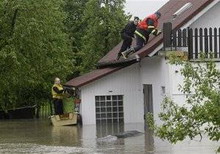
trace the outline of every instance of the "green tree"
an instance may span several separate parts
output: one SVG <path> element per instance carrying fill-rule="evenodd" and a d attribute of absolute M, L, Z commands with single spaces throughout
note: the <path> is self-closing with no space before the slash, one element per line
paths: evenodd
<path fill-rule="evenodd" d="M 216 67 L 215 61 L 202 59 L 200 62 L 194 63 L 187 61 L 184 62 L 174 58 L 171 62 L 179 65 L 182 67 L 181 72 L 184 78 L 183 85 L 180 85 L 179 90 L 185 94 L 186 100 L 184 105 L 180 105 L 176 103 L 170 98 L 166 96 L 162 105 L 163 112 L 158 115 L 163 122 L 162 126 L 154 125 L 152 115 L 148 115 L 148 121 L 151 125 L 151 128 L 154 129 L 156 135 L 163 139 L 166 139 L 172 143 L 176 143 L 177 141 L 181 141 L 188 137 L 192 139 L 199 134 L 201 137 L 205 134 L 213 141 L 219 141 L 220 137 L 220 75 L 220 71 Z M 217 150 L 220 152 L 220 149 Z"/>
<path fill-rule="evenodd" d="M 121 39 L 120 36 L 120 32 L 123 27 L 126 23 L 128 18 L 125 14 L 123 9 L 125 0 L 91 0 L 86 3 L 86 7 L 84 12 L 83 21 L 83 25 L 86 25 L 86 27 L 84 35 L 82 39 L 82 49 L 81 53 L 82 59 L 82 71 L 85 72 L 94 68 L 98 60 L 102 57 L 111 49 L 117 44 L 119 43 Z"/>
<path fill-rule="evenodd" d="M 63 0 L 52 0 L 48 1 L 42 0 L 16 0 L 18 1 L 10 0 L 2 0 L 0 3 L 0 55 L 1 77 L 0 102 L 2 108 L 5 109 L 26 105 L 31 105 L 42 102 L 50 97 L 50 88 L 54 77 L 58 75 L 61 79 L 65 79 L 66 75 L 71 73 L 73 70 L 72 60 L 73 56 L 71 50 L 68 36 L 64 31 L 64 26 L 63 22 L 66 16 L 61 6 L 63 6 Z"/>
<path fill-rule="evenodd" d="M 70 79 L 79 75 L 82 61 L 82 57 L 79 55 L 81 54 L 83 41 L 82 42 L 83 35 L 84 37 L 85 30 L 87 26 L 86 24 L 83 24 L 83 14 L 85 9 L 86 3 L 90 0 L 65 0 L 64 6 L 63 8 L 67 15 L 65 20 L 64 22 L 66 29 L 68 36 L 69 34 L 70 43 L 71 41 L 72 52 L 74 55 L 73 64 L 75 67 L 73 74 L 71 74 L 67 77 Z"/>

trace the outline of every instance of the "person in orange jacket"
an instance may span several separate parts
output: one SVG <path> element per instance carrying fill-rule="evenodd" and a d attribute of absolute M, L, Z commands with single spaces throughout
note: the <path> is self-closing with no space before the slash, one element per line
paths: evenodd
<path fill-rule="evenodd" d="M 161 31 L 157 29 L 158 23 L 159 18 L 161 17 L 161 13 L 159 12 L 157 12 L 145 18 L 144 20 L 140 21 L 135 32 L 136 38 L 136 46 L 134 47 L 132 47 L 121 53 L 124 59 L 127 59 L 128 55 L 133 52 L 135 52 L 139 50 L 145 45 L 147 44 L 150 34 L 152 34 L 156 36 L 162 33 L 161 32 Z"/>

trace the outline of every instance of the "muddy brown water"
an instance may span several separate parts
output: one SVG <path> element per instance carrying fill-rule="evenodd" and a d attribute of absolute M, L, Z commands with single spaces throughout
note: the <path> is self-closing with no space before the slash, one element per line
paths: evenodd
<path fill-rule="evenodd" d="M 76 126 L 54 127 L 50 125 L 49 120 L 11 120 L 7 121 L 0 121 L 0 154 L 16 153 L 47 154 L 106 154 L 110 153 L 119 154 L 215 154 L 215 151 L 220 143 L 210 141 L 205 137 L 200 143 L 199 138 L 194 140 L 184 140 L 183 142 L 173 145 L 152 136 L 150 132 L 144 132 L 144 125 L 138 123 L 121 125 L 119 124 L 113 124 L 105 125 L 107 124 L 94 125 Z M 122 139 L 117 139 L 114 135 L 121 132 L 129 130 L 136 130 L 144 133 L 136 136 Z"/>

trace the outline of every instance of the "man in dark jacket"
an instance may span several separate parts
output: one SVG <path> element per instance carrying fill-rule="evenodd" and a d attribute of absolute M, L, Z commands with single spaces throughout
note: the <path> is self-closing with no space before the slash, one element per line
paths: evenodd
<path fill-rule="evenodd" d="M 129 22 L 124 28 L 121 32 L 121 36 L 123 40 L 123 43 L 120 50 L 118 54 L 117 61 L 120 57 L 122 52 L 128 49 L 128 47 L 129 49 L 132 43 L 132 38 L 134 37 L 134 33 L 138 24 L 139 20 L 139 18 L 138 17 L 134 17 L 134 21 Z"/>
<path fill-rule="evenodd" d="M 136 38 L 136 46 L 134 47 L 132 47 L 121 53 L 124 59 L 127 59 L 128 55 L 133 52 L 135 52 L 139 50 L 145 45 L 147 44 L 150 34 L 152 34 L 156 36 L 160 34 L 162 32 L 157 29 L 158 24 L 158 20 L 161 16 L 161 13 L 159 12 L 157 12 L 147 17 L 138 24 L 137 29 L 135 32 Z"/>

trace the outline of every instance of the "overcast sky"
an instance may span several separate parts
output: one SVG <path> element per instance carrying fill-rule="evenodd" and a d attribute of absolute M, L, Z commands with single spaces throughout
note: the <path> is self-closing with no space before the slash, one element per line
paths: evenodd
<path fill-rule="evenodd" d="M 129 13 L 134 16 L 137 16 L 142 19 L 158 10 L 161 7 L 167 2 L 170 0 L 126 0 L 125 7 L 125 12 L 128 13 Z"/>

